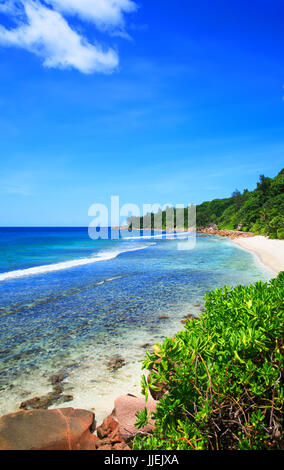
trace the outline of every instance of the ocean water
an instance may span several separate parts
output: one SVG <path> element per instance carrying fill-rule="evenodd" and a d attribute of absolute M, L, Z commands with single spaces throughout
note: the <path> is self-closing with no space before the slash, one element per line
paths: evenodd
<path fill-rule="evenodd" d="M 204 292 L 225 285 L 249 284 L 260 279 L 266 281 L 274 275 L 262 265 L 253 254 L 240 249 L 228 239 L 212 236 L 197 236 L 196 247 L 189 251 L 178 251 L 175 235 L 168 239 L 162 239 L 156 234 L 152 238 L 150 233 L 142 238 L 135 232 L 119 240 L 90 240 L 87 228 L 0 228 L 0 415 L 19 409 L 21 402 L 52 391 L 51 375 L 63 373 L 64 394 L 73 395 L 73 400 L 51 406 L 71 406 L 95 410 L 98 423 L 112 410 L 114 398 L 123 393 L 140 394 L 141 363 L 147 348 L 182 328 L 181 321 L 188 312 L 199 316 L 202 309 Z M 126 364 L 117 370 L 111 370 L 108 363 L 116 358 L 122 358 Z"/>

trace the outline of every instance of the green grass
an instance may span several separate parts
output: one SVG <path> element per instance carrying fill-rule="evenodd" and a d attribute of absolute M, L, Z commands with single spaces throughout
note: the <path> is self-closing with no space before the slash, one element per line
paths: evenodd
<path fill-rule="evenodd" d="M 162 382 L 168 392 L 160 399 L 155 416 L 156 429 L 152 435 L 138 435 L 133 444 L 134 449 L 160 450 L 205 449 L 209 450 L 246 449 L 274 449 L 283 447 L 282 434 L 283 382 L 283 323 L 284 271 L 268 283 L 258 282 L 254 285 L 231 288 L 227 286 L 205 294 L 205 311 L 199 319 L 192 319 L 187 322 L 184 329 L 176 334 L 174 339 L 166 338 L 161 345 L 155 345 L 153 354 L 148 351 L 142 367 L 151 372 L 150 385 L 143 377 L 142 388 L 147 400 L 150 389 L 158 391 Z M 146 411 L 142 411 L 138 416 L 137 424 L 140 428 L 148 419 Z"/>

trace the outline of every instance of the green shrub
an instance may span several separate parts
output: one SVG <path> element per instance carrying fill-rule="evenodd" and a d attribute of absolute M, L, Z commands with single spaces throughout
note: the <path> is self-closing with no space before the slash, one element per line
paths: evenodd
<path fill-rule="evenodd" d="M 204 449 L 209 450 L 242 449 L 270 449 L 283 447 L 282 435 L 283 379 L 283 323 L 284 271 L 268 283 L 258 282 L 254 285 L 231 288 L 227 286 L 205 294 L 205 311 L 199 319 L 190 319 L 183 330 L 177 333 L 173 339 L 166 337 L 162 345 L 155 345 L 153 354 L 148 351 L 142 367 L 152 372 L 149 384 L 143 375 L 142 390 L 147 399 L 150 390 L 160 390 L 159 383 L 166 387 L 167 393 L 161 398 L 154 416 L 156 428 L 152 435 L 138 435 L 133 444 L 134 449 L 161 450 Z M 141 427 L 147 422 L 147 414 L 143 412 L 138 415 L 137 425 Z"/>
<path fill-rule="evenodd" d="M 280 228 L 282 229 L 278 229 L 277 232 L 277 238 L 283 240 L 284 240 L 284 228 Z"/>

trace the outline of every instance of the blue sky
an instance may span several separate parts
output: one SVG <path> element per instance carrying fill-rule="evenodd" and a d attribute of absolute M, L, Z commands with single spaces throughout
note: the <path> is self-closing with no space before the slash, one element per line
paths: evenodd
<path fill-rule="evenodd" d="M 161 203 L 186 204 L 230 196 L 234 189 L 254 189 L 260 173 L 273 177 L 284 165 L 284 55 L 284 0 L 231 2 L 220 0 L 209 1 L 129 0 L 32 0 L 0 0 L 0 226 L 87 226 L 91 220 L 87 211 L 92 203 L 109 203 L 110 195 L 119 195 L 121 203 Z"/>

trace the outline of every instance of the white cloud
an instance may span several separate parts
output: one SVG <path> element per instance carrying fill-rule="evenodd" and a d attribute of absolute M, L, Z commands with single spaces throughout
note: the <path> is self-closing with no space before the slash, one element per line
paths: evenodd
<path fill-rule="evenodd" d="M 130 0 L 46 0 L 54 9 L 44 6 L 39 0 L 23 0 L 19 3 L 12 0 L 7 0 L 0 5 L 0 10 L 12 15 L 18 26 L 13 29 L 8 29 L 0 25 L 0 44 L 6 46 L 14 46 L 24 48 L 41 57 L 45 66 L 50 67 L 64 68 L 73 67 L 84 73 L 102 72 L 106 73 L 114 70 L 118 64 L 118 54 L 111 48 L 104 50 L 98 45 L 91 44 L 86 38 L 70 27 L 66 20 L 62 15 L 63 11 L 72 14 L 76 14 L 83 18 L 94 22 L 101 27 L 114 26 L 123 27 L 123 12 L 134 11 L 135 4 Z M 57 7 L 61 11 L 56 11 Z"/>
<path fill-rule="evenodd" d="M 85 20 L 93 22 L 100 28 L 115 27 L 122 27 L 124 22 L 123 18 L 123 14 L 132 12 L 137 9 L 137 5 L 131 0 L 46 0 L 47 3 L 52 5 L 57 10 L 70 15 L 77 15 Z"/>

